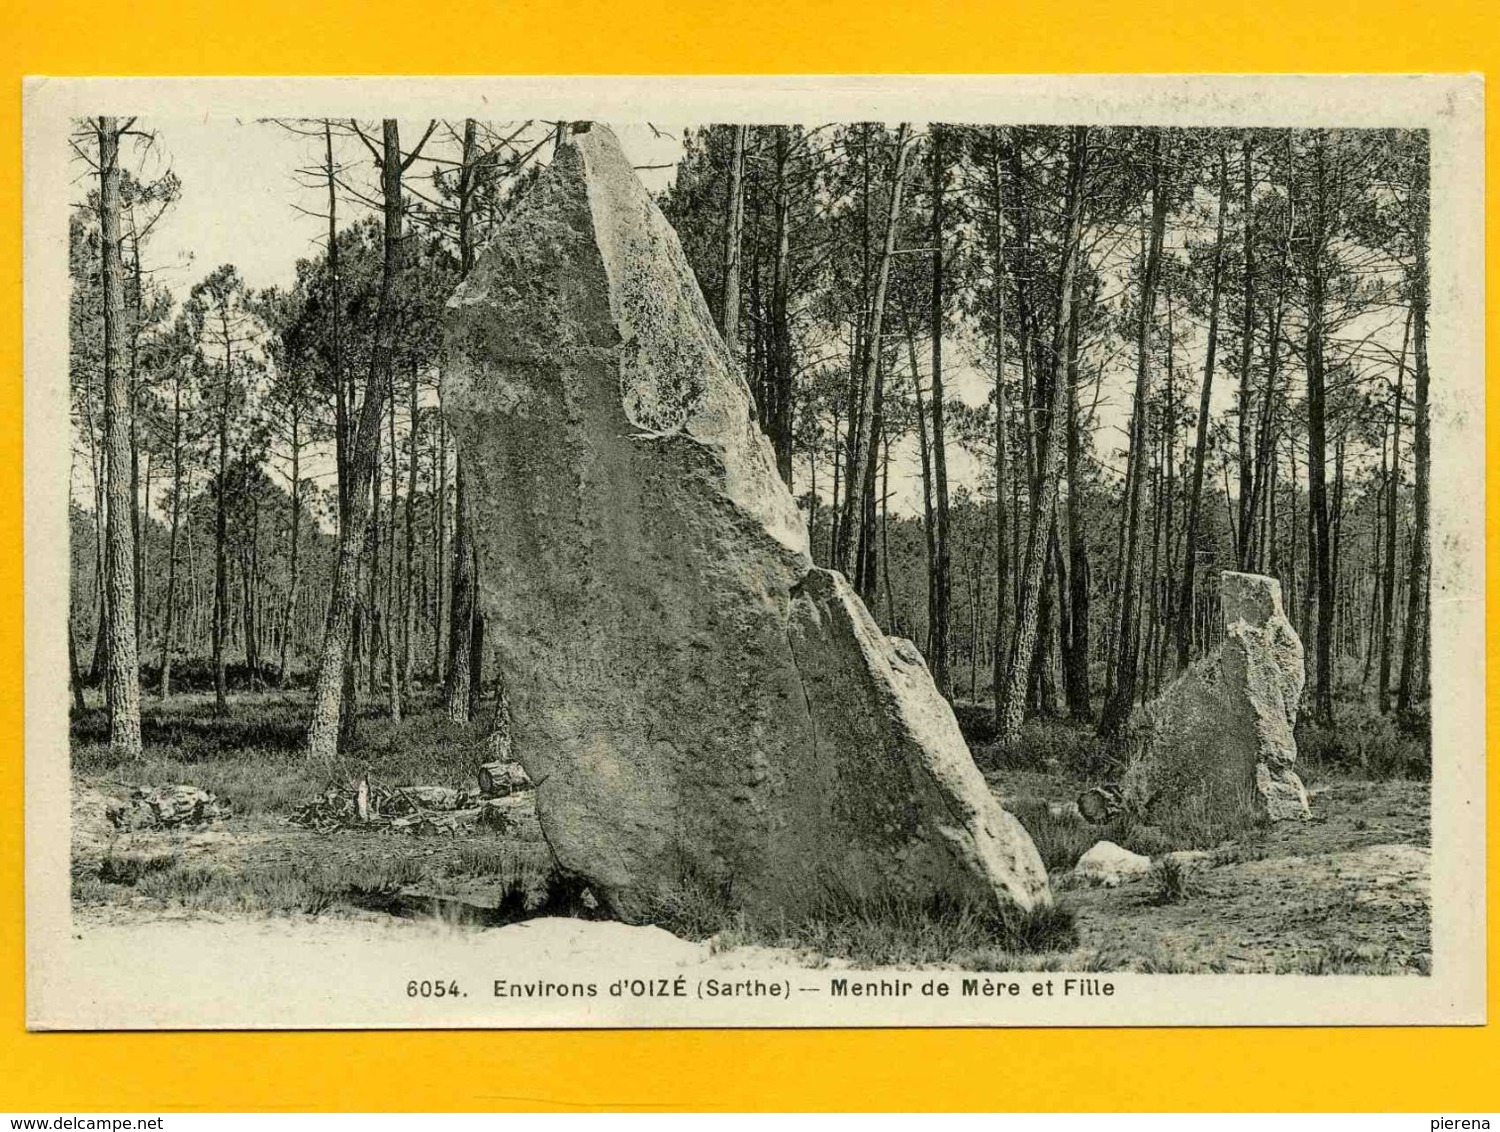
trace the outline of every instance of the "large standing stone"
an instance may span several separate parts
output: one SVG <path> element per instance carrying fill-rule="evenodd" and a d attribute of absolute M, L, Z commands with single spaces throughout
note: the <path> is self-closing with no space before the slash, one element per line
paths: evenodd
<path fill-rule="evenodd" d="M 1028 834 L 992 797 L 914 646 L 884 636 L 840 575 L 812 567 L 805 524 L 751 415 L 750 394 L 721 341 L 678 242 L 606 127 L 577 128 L 451 300 L 443 404 L 462 456 L 482 578 L 482 600 L 509 700 L 515 753 L 533 780 L 541 825 L 562 867 L 583 875 L 618 916 L 645 920 L 691 885 L 753 912 L 811 912 L 827 896 L 954 898 L 993 908 L 1050 903 L 1046 873 Z"/>
<path fill-rule="evenodd" d="M 1293 768 L 1296 760 L 1295 721 L 1305 677 L 1303 646 L 1283 611 L 1279 581 L 1259 575 L 1223 572 L 1219 591 L 1226 636 L 1217 649 L 1191 665 L 1139 713 L 1131 726 L 1132 759 L 1120 785 L 1125 806 L 1156 819 L 1190 816 L 1209 826 L 1229 826 L 1247 817 L 1308 818 L 1308 795 Z"/>

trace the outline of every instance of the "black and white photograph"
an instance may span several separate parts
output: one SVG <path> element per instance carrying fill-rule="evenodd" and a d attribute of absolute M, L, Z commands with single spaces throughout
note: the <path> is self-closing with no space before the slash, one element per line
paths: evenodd
<path fill-rule="evenodd" d="M 773 80 L 50 80 L 27 90 L 27 798 L 29 1022 L 40 1028 L 1290 1024 L 1483 1022 L 1483 92 L 1464 77 L 1240 78 Z"/>

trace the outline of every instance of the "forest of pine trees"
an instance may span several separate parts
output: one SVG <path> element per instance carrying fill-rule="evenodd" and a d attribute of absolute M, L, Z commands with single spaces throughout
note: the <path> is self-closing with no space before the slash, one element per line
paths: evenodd
<path fill-rule="evenodd" d="M 859 124 L 708 127 L 687 131 L 675 176 L 660 196 L 753 397 L 780 471 L 807 515 L 816 561 L 845 571 L 886 631 L 915 639 L 949 697 L 992 705 L 1000 738 L 1014 742 L 1026 717 L 1062 716 L 1110 733 L 1218 636 L 1217 577 L 1226 568 L 1274 574 L 1307 652 L 1306 714 L 1324 728 L 1355 698 L 1407 722 L 1422 720 L 1428 691 L 1429 449 L 1427 145 L 1423 132 Z M 142 152 L 171 145 L 170 127 L 102 117 L 78 122 L 73 141 L 80 189 L 69 231 L 73 440 L 70 655 L 75 706 L 95 687 L 109 709 L 111 746 L 139 753 L 141 702 L 194 691 L 232 714 L 239 691 L 308 689 L 309 753 L 329 758 L 357 724 L 356 706 L 400 717 L 421 691 L 436 690 L 449 717 L 465 721 L 493 674 L 476 596 L 478 566 L 463 516 L 465 470 L 440 415 L 443 303 L 564 135 L 555 122 L 283 120 L 236 127 L 286 132 L 306 159 L 293 174 L 320 199 L 321 244 L 288 286 L 253 290 L 230 263 L 173 292 L 154 269 L 151 236 L 193 184 L 143 173 Z"/>

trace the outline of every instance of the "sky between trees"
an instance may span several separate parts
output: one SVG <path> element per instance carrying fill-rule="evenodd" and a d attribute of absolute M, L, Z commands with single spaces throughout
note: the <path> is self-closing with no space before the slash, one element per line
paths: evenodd
<path fill-rule="evenodd" d="M 148 119 L 139 124 L 155 136 L 150 148 L 127 156 L 143 178 L 153 179 L 171 171 L 182 180 L 182 194 L 157 226 L 151 242 L 149 271 L 176 294 L 184 294 L 199 277 L 221 263 L 233 263 L 251 290 L 294 283 L 297 260 L 317 255 L 326 235 L 320 215 L 322 189 L 296 171 L 307 167 L 311 156 L 307 143 L 272 123 L 211 114 L 199 119 Z M 682 137 L 702 127 L 655 122 L 610 124 L 647 187 L 656 194 L 672 186 L 683 151 Z M 917 515 L 921 512 L 919 460 L 914 437 L 896 442 L 891 507 L 900 514 Z M 953 394 L 977 405 L 988 397 L 988 377 L 956 357 Z M 985 471 L 961 448 L 951 456 L 955 483 L 977 483 Z M 1126 421 L 1117 408 L 1121 396 L 1115 381 L 1101 398 L 1101 411 L 1123 433 Z M 364 155 L 356 139 L 336 138 L 336 158 L 343 163 L 359 162 Z M 309 474 L 327 479 L 333 476 L 332 453 L 314 453 Z M 367 203 L 349 198 L 345 206 L 350 219 L 371 213 Z M 403 121 L 403 129 L 418 135 L 426 122 Z M 551 155 L 541 151 L 535 161 L 544 165 Z M 84 193 L 88 187 L 86 179 L 76 182 Z"/>

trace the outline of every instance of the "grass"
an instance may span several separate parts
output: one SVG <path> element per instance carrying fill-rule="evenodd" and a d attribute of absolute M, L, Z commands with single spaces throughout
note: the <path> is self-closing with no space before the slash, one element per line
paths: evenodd
<path fill-rule="evenodd" d="M 1331 945 L 1295 955 L 1289 959 L 1282 960 L 1269 967 L 1267 973 L 1315 975 L 1381 975 L 1408 974 L 1431 975 L 1430 958 L 1420 956 L 1410 963 L 1386 949 L 1370 948 L 1355 948 L 1339 945 Z"/>
<path fill-rule="evenodd" d="M 108 748 L 104 711 L 93 709 L 73 721 L 72 763 L 75 773 L 104 777 L 134 785 L 185 784 L 199 787 L 227 801 L 235 815 L 289 815 L 333 781 L 348 783 L 367 773 L 378 782 L 470 785 L 484 749 L 479 728 L 453 724 L 436 706 L 435 693 L 420 693 L 399 725 L 384 717 L 379 705 L 369 704 L 362 713 L 355 743 L 334 765 L 307 762 L 303 748 L 307 707 L 304 692 L 231 693 L 228 716 L 215 717 L 211 693 L 175 696 L 165 704 L 149 703 L 143 714 L 143 759 L 123 764 Z"/>
<path fill-rule="evenodd" d="M 1037 800 L 1024 800 L 1009 803 L 1006 808 L 1020 821 L 1032 838 L 1049 873 L 1070 870 L 1084 853 L 1099 841 L 1110 841 L 1133 852 L 1148 856 L 1156 856 L 1176 849 L 1202 847 L 1176 841 L 1160 828 L 1140 821 L 1128 814 L 1121 814 L 1105 824 L 1091 824 L 1072 809 L 1056 812 L 1051 804 Z"/>
<path fill-rule="evenodd" d="M 146 850 L 112 853 L 74 871 L 75 903 L 278 916 L 384 914 L 490 927 L 538 915 L 599 915 L 581 881 L 555 873 L 544 844 L 485 835 L 456 841 L 356 835 L 282 837 L 280 821 L 333 782 L 347 783 L 367 772 L 376 782 L 467 785 L 485 752 L 481 731 L 450 724 L 432 692 L 421 692 L 400 724 L 390 723 L 378 702 L 366 707 L 355 746 L 336 766 L 309 765 L 302 752 L 306 692 L 231 692 L 228 717 L 214 717 L 212 693 L 185 693 L 164 704 L 147 699 L 144 759 L 123 765 L 106 749 L 103 713 L 95 708 L 74 721 L 74 771 L 126 785 L 180 783 L 202 787 L 229 804 L 233 814 L 211 856 Z M 888 892 L 859 896 L 827 890 L 793 917 L 754 917 L 739 909 L 728 886 L 685 875 L 654 911 L 653 921 L 684 938 L 710 941 L 717 948 L 754 944 L 796 950 L 803 962 L 842 961 L 857 967 L 938 965 L 975 970 L 1135 970 L 1156 972 L 1229 969 L 1229 959 L 1190 960 L 1139 933 L 1080 933 L 1072 908 L 1093 917 L 1092 893 L 1065 893 L 1063 904 L 1020 915 L 949 899 L 910 900 Z M 1027 723 L 1021 743 L 1009 751 L 980 744 L 975 758 L 1021 797 L 1005 802 L 1032 836 L 1054 879 L 1100 839 L 1158 860 L 1152 888 L 1130 904 L 1144 916 L 1196 915 L 1164 908 L 1217 895 L 1213 882 L 1196 894 L 1185 870 L 1164 856 L 1176 849 L 1215 849 L 1208 868 L 1261 858 L 1286 848 L 1260 823 L 1229 823 L 1203 805 L 1181 804 L 1159 825 L 1127 812 L 1100 826 L 1087 823 L 1073 808 L 1046 800 L 1116 777 L 1120 748 L 1098 741 L 1088 726 L 1046 719 Z M 1332 796 L 1362 811 L 1347 824 L 1356 833 L 1379 823 L 1368 805 L 1406 787 L 1362 779 L 1425 779 L 1427 746 L 1373 709 L 1339 702 L 1335 731 L 1300 727 L 1305 777 L 1334 777 Z M 1427 962 L 1421 954 L 1323 946 L 1317 939 L 1256 954 L 1257 969 L 1302 973 L 1410 973 Z M 1317 936 L 1316 927 L 1360 912 L 1333 899 L 1268 919 L 1283 932 Z"/>
<path fill-rule="evenodd" d="M 114 903 L 123 887 L 131 889 L 129 896 L 151 906 L 180 908 L 220 914 L 248 912 L 276 915 L 316 914 L 334 907 L 349 893 L 372 888 L 395 888 L 424 879 L 423 862 L 410 856 L 242 863 L 231 869 L 216 860 L 186 860 L 172 855 L 141 858 L 108 856 L 93 876 L 75 877 L 74 896 L 82 904 Z"/>
<path fill-rule="evenodd" d="M 325 850 L 315 855 L 273 859 L 185 858 L 174 853 L 108 854 L 93 871 L 75 871 L 73 895 L 79 905 L 101 905 L 126 901 L 157 908 L 177 908 L 218 914 L 255 913 L 274 915 L 316 914 L 343 908 L 370 908 L 414 886 L 436 898 L 465 889 L 466 881 L 500 893 L 500 905 L 528 915 L 581 914 L 586 908 L 580 887 L 553 874 L 543 855 L 512 842 L 489 841 L 466 844 L 443 857 L 430 856 L 418 841 L 350 837 L 314 845 Z M 524 917 L 518 913 L 503 922 Z"/>
<path fill-rule="evenodd" d="M 943 894 L 917 900 L 890 892 L 858 893 L 826 887 L 805 909 L 793 916 L 757 917 L 734 905 L 728 885 L 701 877 L 688 868 L 673 890 L 660 899 L 651 922 L 685 939 L 711 940 L 720 949 L 749 945 L 784 948 L 827 959 L 844 959 L 856 966 L 920 966 L 946 962 L 980 969 L 1002 954 L 1023 956 L 1074 948 L 1078 939 L 1072 912 L 1054 904 L 1029 910 L 984 908 Z"/>
<path fill-rule="evenodd" d="M 1230 840 L 1244 843 L 1264 840 L 1271 824 L 1269 818 L 1261 813 L 1261 803 L 1247 786 L 1244 791 L 1230 798 L 1195 795 L 1168 809 L 1159 828 L 1164 842 L 1172 850 L 1212 849 Z"/>

